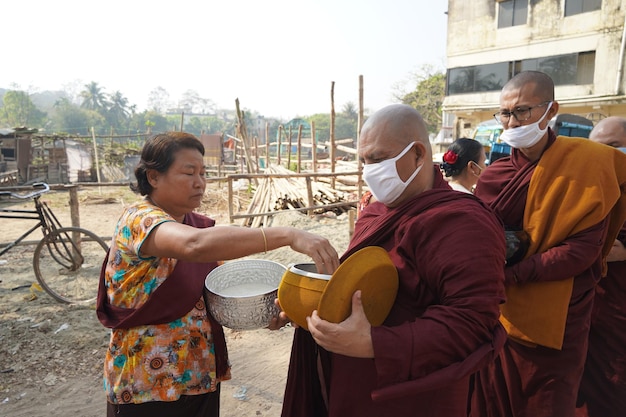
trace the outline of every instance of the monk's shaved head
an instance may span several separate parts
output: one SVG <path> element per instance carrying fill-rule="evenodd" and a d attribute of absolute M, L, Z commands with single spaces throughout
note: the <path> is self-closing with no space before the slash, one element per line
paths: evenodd
<path fill-rule="evenodd" d="M 401 181 L 406 181 L 415 173 L 402 195 L 398 199 L 393 201 L 393 205 L 399 205 L 408 198 L 431 188 L 433 183 L 433 171 L 432 152 L 427 129 L 422 117 L 417 110 L 407 105 L 395 104 L 383 108 L 369 117 L 362 127 L 359 142 L 359 159 L 366 164 L 375 164 L 396 157 L 405 151 L 395 165 L 398 174 Z M 421 169 L 424 165 L 429 168 Z"/>
<path fill-rule="evenodd" d="M 554 101 L 554 84 L 552 79 L 547 74 L 537 71 L 524 71 L 519 73 L 509 80 L 503 87 L 503 91 L 510 90 L 518 90 L 522 88 L 528 89 L 532 88 L 531 94 L 536 97 L 540 98 L 543 101 Z"/>
<path fill-rule="evenodd" d="M 626 118 L 616 116 L 612 116 L 603 119 L 597 123 L 591 132 L 589 138 L 593 141 L 615 147 L 626 147 Z"/>
<path fill-rule="evenodd" d="M 395 104 L 383 108 L 372 115 L 364 124 L 361 131 L 361 136 L 368 133 L 371 130 L 375 130 L 378 137 L 386 141 L 391 141 L 406 145 L 410 142 L 419 141 L 425 144 L 430 148 L 429 137 L 425 123 L 419 112 L 411 106 L 400 104 Z"/>

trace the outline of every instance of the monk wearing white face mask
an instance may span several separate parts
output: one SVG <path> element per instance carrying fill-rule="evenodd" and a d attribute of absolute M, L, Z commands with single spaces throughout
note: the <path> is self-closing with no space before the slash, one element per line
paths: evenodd
<path fill-rule="evenodd" d="M 473 196 L 451 190 L 433 161 L 427 129 L 422 117 L 413 107 L 397 104 L 382 108 L 368 118 L 361 129 L 359 155 L 363 163 L 363 175 L 375 198 L 359 215 L 349 247 L 340 259 L 344 261 L 354 253 L 369 246 L 376 246 L 387 250 L 398 274 L 399 288 L 389 314 L 382 323 L 370 324 L 362 307 L 369 302 L 358 287 L 352 294 L 350 316 L 339 323 L 327 321 L 315 311 L 307 319 L 308 329 L 296 328 L 281 416 L 286 417 L 455 417 L 466 415 L 471 373 L 484 363 L 492 360 L 498 347 L 504 343 L 506 335 L 498 320 L 504 290 L 502 265 L 505 260 L 504 234 L 500 222 L 490 210 Z M 385 280 L 384 273 L 378 271 L 376 279 Z"/>
<path fill-rule="evenodd" d="M 476 375 L 470 416 L 504 416 L 571 417 L 575 415 L 577 391 L 582 376 L 595 288 L 606 266 L 605 259 L 625 218 L 626 190 L 626 155 L 617 150 L 580 138 L 557 137 L 548 126 L 549 120 L 557 114 L 559 105 L 554 96 L 554 83 L 548 75 L 537 71 L 523 71 L 504 84 L 500 98 L 500 109 L 494 116 L 505 128 L 500 138 L 513 147 L 511 156 L 496 160 L 481 174 L 474 194 L 489 205 L 501 219 L 506 229 L 526 232 L 530 237 L 530 245 L 522 260 L 504 267 L 507 302 L 503 305 L 500 319 L 509 336 L 501 354 Z"/>

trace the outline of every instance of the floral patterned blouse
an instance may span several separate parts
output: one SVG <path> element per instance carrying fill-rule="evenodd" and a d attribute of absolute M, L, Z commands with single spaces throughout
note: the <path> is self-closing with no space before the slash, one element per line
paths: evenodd
<path fill-rule="evenodd" d="M 104 364 L 104 386 L 109 402 L 121 404 L 155 401 L 175 401 L 182 395 L 194 395 L 215 391 L 217 384 L 215 355 L 210 323 L 206 316 L 205 306 L 201 296 L 194 308 L 184 316 L 170 323 L 140 326 L 127 329 L 113 329 Z M 169 276 L 176 264 L 176 260 L 171 258 L 143 257 L 139 255 L 141 246 L 153 229 L 164 222 L 175 221 L 171 216 L 158 207 L 145 200 L 131 206 L 123 213 L 116 226 L 105 276 L 108 299 L 112 305 L 128 308 L 135 308 L 143 304 L 154 290 Z M 229 371 L 222 380 L 230 379 Z"/>

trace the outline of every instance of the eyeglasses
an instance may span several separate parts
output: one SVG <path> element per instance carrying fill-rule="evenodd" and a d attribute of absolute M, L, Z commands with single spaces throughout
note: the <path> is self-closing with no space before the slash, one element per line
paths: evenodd
<path fill-rule="evenodd" d="M 551 102 L 547 101 L 542 103 L 535 106 L 522 106 L 518 107 L 511 111 L 500 111 L 492 115 L 498 123 L 504 124 L 509 122 L 511 115 L 519 122 L 523 122 L 531 118 L 531 109 L 542 107 Z"/>

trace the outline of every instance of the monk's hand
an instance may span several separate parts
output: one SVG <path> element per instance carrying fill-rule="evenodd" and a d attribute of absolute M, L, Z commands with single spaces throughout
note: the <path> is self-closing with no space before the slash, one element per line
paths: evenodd
<path fill-rule="evenodd" d="M 290 319 L 282 309 L 278 299 L 275 299 L 274 302 L 275 304 L 280 310 L 278 315 L 273 317 L 272 318 L 268 327 L 269 330 L 278 330 L 280 329 L 290 322 Z"/>
<path fill-rule="evenodd" d="M 361 290 L 354 292 L 352 299 L 352 312 L 350 316 L 342 322 L 337 324 L 326 321 L 320 318 L 317 311 L 313 311 L 312 315 L 306 318 L 308 327 L 311 334 L 318 344 L 328 351 L 347 356 L 361 358 L 374 358 L 374 352 L 371 334 L 371 326 L 365 314 L 362 303 L 361 296 Z"/>
<path fill-rule="evenodd" d="M 626 260 L 626 249 L 621 241 L 616 239 L 613 244 L 607 257 L 607 262 L 613 262 L 622 261 Z"/>

